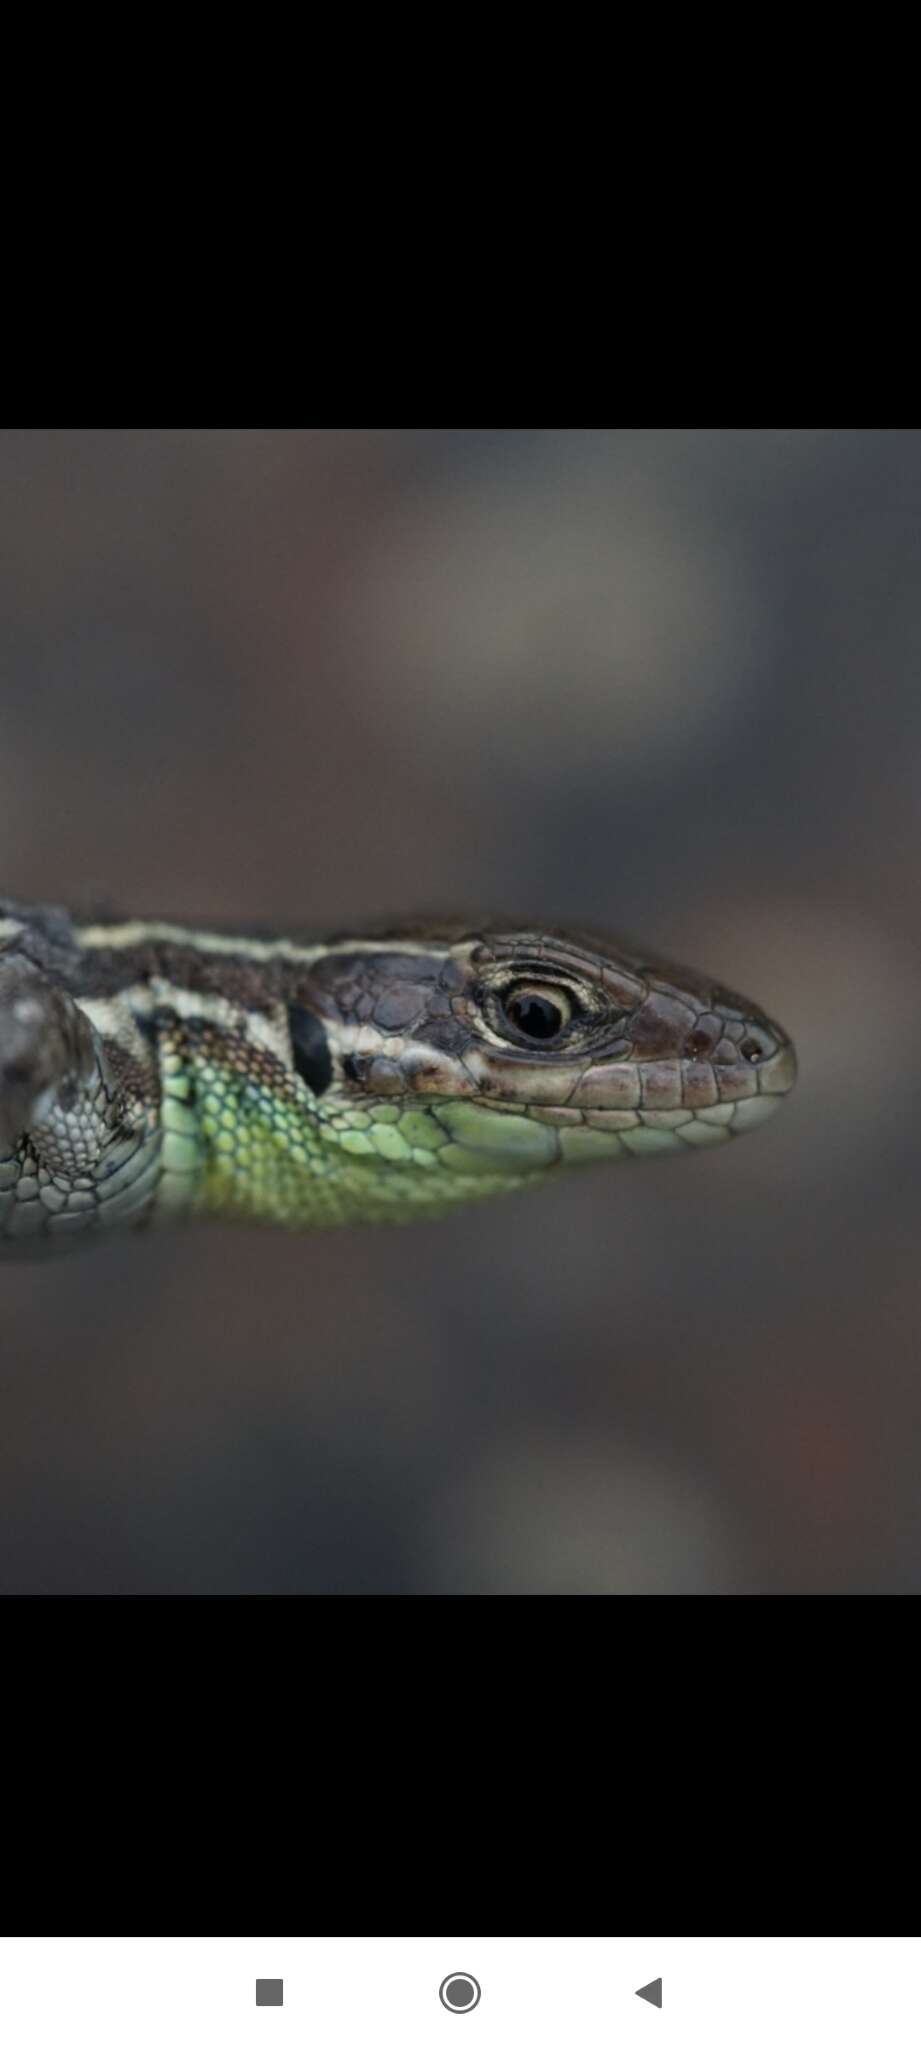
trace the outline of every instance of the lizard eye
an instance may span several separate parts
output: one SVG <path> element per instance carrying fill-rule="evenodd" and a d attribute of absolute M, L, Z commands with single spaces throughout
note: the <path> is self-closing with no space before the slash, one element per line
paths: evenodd
<path fill-rule="evenodd" d="M 500 1007 L 503 1019 L 511 1027 L 515 1036 L 547 1043 L 559 1037 L 572 1017 L 573 1005 L 565 991 L 557 986 L 545 987 L 519 983 L 505 993 Z"/>

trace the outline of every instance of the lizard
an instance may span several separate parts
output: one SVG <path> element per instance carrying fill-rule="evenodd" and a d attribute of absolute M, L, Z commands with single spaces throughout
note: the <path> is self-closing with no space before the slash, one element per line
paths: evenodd
<path fill-rule="evenodd" d="M 302 1227 L 433 1217 L 476 1200 L 543 1182 L 559 1168 L 698 1151 L 726 1143 L 768 1119 L 793 1086 L 797 1068 L 792 1040 L 759 1007 L 697 970 L 673 965 L 629 941 L 512 918 L 426 918 L 314 940 L 207 930 L 151 919 L 82 921 L 66 908 L 0 899 L 0 1253 L 34 1255 L 159 1223 L 214 1214 Z"/>

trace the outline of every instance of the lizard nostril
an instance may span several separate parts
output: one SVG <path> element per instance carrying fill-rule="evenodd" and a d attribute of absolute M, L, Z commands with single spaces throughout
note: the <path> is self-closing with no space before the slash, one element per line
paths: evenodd
<path fill-rule="evenodd" d="M 748 1037 L 740 1044 L 740 1052 L 742 1057 L 752 1065 L 764 1059 L 766 1055 L 764 1047 L 752 1037 Z"/>

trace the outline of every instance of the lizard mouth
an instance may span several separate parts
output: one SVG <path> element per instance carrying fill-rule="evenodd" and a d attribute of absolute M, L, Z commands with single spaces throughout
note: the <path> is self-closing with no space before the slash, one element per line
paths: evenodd
<path fill-rule="evenodd" d="M 704 1073 L 697 1062 L 677 1061 L 656 1063 L 616 1062 L 592 1069 L 572 1091 L 566 1103 L 534 1101 L 525 1112 L 529 1119 L 559 1132 L 560 1157 L 567 1160 L 651 1154 L 716 1145 L 769 1121 L 794 1086 L 797 1074 L 796 1053 L 787 1038 L 758 1067 L 708 1065 Z"/>

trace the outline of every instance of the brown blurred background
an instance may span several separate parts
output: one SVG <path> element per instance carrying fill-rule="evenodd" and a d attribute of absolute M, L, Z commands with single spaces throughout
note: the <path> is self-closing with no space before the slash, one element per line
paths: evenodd
<path fill-rule="evenodd" d="M 509 909 L 627 931 L 742 988 L 788 1025 L 801 1052 L 800 1086 L 773 1123 L 725 1151 L 579 1173 L 530 1195 L 410 1229 L 293 1236 L 227 1226 L 118 1242 L 53 1264 L 0 1264 L 0 1587 L 7 1591 L 727 1592 L 910 1591 L 921 1589 L 921 1198 L 917 1163 L 921 994 L 921 436 L 868 431 L 370 431 L 23 432 L 0 438 L 0 894 L 136 913 L 319 930 L 424 907 Z"/>

